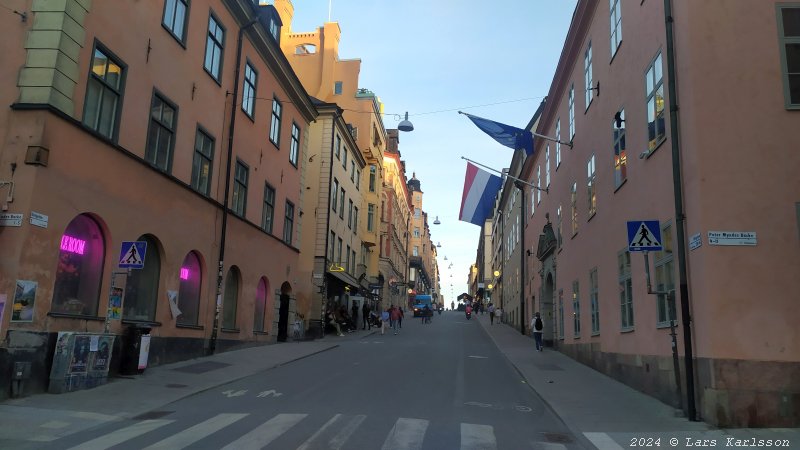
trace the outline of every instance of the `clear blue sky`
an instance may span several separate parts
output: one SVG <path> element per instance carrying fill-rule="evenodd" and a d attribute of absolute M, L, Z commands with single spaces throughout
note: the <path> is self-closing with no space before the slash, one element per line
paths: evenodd
<path fill-rule="evenodd" d="M 527 125 L 543 97 L 547 95 L 577 0 L 495 0 L 490 2 L 473 0 L 332 0 L 331 21 L 338 22 L 342 32 L 339 57 L 343 59 L 358 58 L 362 61 L 359 86 L 375 92 L 384 104 L 386 128 L 396 128 L 399 121 L 394 115 L 407 112 L 416 130 L 400 135 L 400 149 L 410 177 L 415 172 L 424 193 L 422 209 L 428 213 L 433 243 L 440 242 L 439 259 L 442 293 L 447 304 L 466 289 L 469 266 L 475 261 L 481 228 L 458 220 L 466 163 L 462 156 L 499 170 L 510 165 L 513 150 L 496 143 L 457 110 L 522 128 Z M 292 0 L 296 12 L 291 29 L 295 32 L 312 31 L 328 20 L 329 0 Z M 437 215 L 442 225 L 431 224 Z"/>

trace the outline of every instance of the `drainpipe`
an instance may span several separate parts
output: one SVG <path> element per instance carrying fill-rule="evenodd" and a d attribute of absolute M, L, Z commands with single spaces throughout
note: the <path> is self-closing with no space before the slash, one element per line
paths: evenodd
<path fill-rule="evenodd" d="M 327 209 L 326 230 L 323 273 L 323 286 L 321 308 L 321 331 L 320 336 L 324 338 L 326 325 L 326 319 L 325 315 L 326 311 L 328 278 L 328 251 L 329 247 L 331 206 L 332 196 L 331 183 L 333 178 L 332 173 L 335 140 L 336 118 L 339 113 L 337 108 L 337 112 L 333 115 L 331 137 L 328 190 L 329 196 L 326 207 Z M 321 158 L 320 164 L 325 160 Z"/>
<path fill-rule="evenodd" d="M 521 245 L 519 246 L 520 254 L 520 331 L 522 335 L 525 335 L 526 325 L 524 291 L 525 267 L 525 254 L 524 250 L 525 246 L 525 228 L 524 224 L 525 216 L 525 197 L 524 186 L 520 181 L 515 181 L 515 187 L 519 190 L 521 195 L 520 208 L 521 217 L 520 218 L 520 241 Z"/>
<path fill-rule="evenodd" d="M 234 79 L 234 86 L 232 95 L 228 141 L 223 209 L 218 265 L 217 292 L 214 319 L 209 345 L 208 354 L 214 354 L 215 352 L 218 334 L 220 312 L 222 300 L 223 272 L 226 241 L 226 237 L 229 201 L 229 191 L 230 187 L 234 132 L 235 128 L 236 109 L 238 100 L 238 94 L 243 36 L 246 29 L 247 29 L 259 21 L 257 17 L 240 28 L 238 32 L 238 38 Z"/>
<path fill-rule="evenodd" d="M 667 53 L 668 91 L 670 102 L 670 130 L 674 199 L 674 206 L 676 218 L 676 239 L 678 258 L 679 286 L 680 294 L 684 344 L 684 359 L 686 380 L 687 412 L 690 421 L 698 421 L 696 414 L 694 390 L 694 373 L 691 328 L 691 317 L 689 307 L 689 299 L 686 262 L 685 233 L 685 219 L 682 195 L 682 181 L 680 155 L 678 121 L 678 108 L 676 93 L 672 4 L 671 0 L 664 0 Z"/>

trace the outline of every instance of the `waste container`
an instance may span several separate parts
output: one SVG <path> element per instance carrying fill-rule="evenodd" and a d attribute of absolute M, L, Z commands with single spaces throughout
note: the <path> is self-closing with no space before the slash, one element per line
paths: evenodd
<path fill-rule="evenodd" d="M 146 367 L 149 354 L 149 344 L 151 327 L 137 324 L 131 324 L 125 331 L 123 338 L 122 352 L 120 362 L 120 374 L 127 375 L 142 374 Z"/>

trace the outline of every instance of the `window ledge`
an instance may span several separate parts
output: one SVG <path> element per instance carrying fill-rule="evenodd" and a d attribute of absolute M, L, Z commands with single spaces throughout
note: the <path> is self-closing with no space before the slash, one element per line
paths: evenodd
<path fill-rule="evenodd" d="M 660 140 L 652 150 L 648 149 L 643 152 L 645 155 L 645 159 L 649 159 L 649 157 L 653 154 L 667 141 L 666 137 L 665 137 L 661 140 Z"/>
<path fill-rule="evenodd" d="M 581 336 L 579 335 L 575 335 L 577 336 L 573 336 L 573 340 L 580 340 L 581 338 Z"/>
<path fill-rule="evenodd" d="M 271 333 L 264 331 L 253 331 L 253 334 L 256 335 L 268 335 Z"/>
<path fill-rule="evenodd" d="M 47 315 L 51 317 L 60 318 L 96 321 L 104 321 L 107 319 L 104 317 L 94 316 L 90 315 L 76 314 L 65 313 L 55 312 L 48 312 Z"/>
<path fill-rule="evenodd" d="M 593 337 L 599 336 L 600 334 L 600 332 L 598 331 L 596 332 L 592 332 L 590 336 Z"/>
<path fill-rule="evenodd" d="M 222 327 L 221 332 L 226 333 L 232 333 L 232 334 L 236 333 L 240 333 L 240 329 L 236 328 L 223 328 Z"/>
<path fill-rule="evenodd" d="M 154 321 L 135 320 L 125 319 L 121 319 L 121 323 L 125 325 L 136 325 L 150 327 L 158 327 L 162 326 L 162 323 Z"/>
<path fill-rule="evenodd" d="M 596 210 L 593 212 L 591 212 L 587 220 L 587 222 L 591 221 L 591 220 L 596 214 Z"/>
<path fill-rule="evenodd" d="M 622 333 L 628 333 L 633 332 L 635 331 L 635 327 L 624 327 L 620 329 L 621 334 Z"/>
<path fill-rule="evenodd" d="M 184 324 L 176 323 L 175 327 L 178 328 L 191 329 L 200 330 L 204 330 L 204 326 L 200 325 Z"/>
<path fill-rule="evenodd" d="M 669 329 L 670 327 L 670 323 L 668 322 L 658 322 L 656 326 L 658 330 L 659 329 Z M 679 325 L 676 320 L 675 328 L 676 326 L 676 329 Z"/>
<path fill-rule="evenodd" d="M 613 192 L 615 193 L 624 186 L 627 182 L 627 178 L 624 178 L 621 183 L 615 188 Z"/>

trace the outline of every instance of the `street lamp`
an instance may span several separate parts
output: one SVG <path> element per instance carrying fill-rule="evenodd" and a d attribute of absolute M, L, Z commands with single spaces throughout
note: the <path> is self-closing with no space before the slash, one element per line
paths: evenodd
<path fill-rule="evenodd" d="M 441 244 L 439 241 L 437 244 L 437 248 L 441 248 Z"/>
<path fill-rule="evenodd" d="M 398 128 L 400 131 L 409 132 L 414 130 L 414 126 L 413 125 L 408 119 L 408 112 L 406 112 L 405 115 L 405 119 L 403 120 L 398 124 Z"/>
<path fill-rule="evenodd" d="M 435 225 L 437 225 L 441 224 L 440 219 L 439 221 L 438 215 L 437 215 L 433 223 Z"/>

